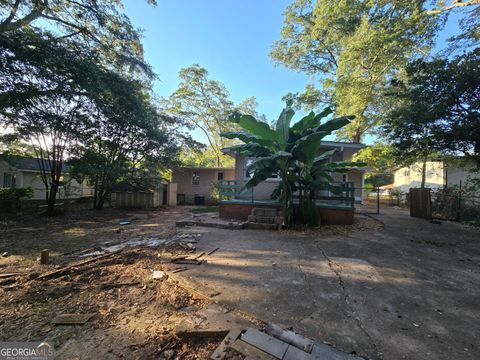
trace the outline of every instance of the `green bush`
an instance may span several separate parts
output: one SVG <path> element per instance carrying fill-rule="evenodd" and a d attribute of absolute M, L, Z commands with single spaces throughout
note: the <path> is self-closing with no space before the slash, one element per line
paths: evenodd
<path fill-rule="evenodd" d="M 0 188 L 0 209 L 16 210 L 20 209 L 20 205 L 22 200 L 32 198 L 33 196 L 33 189 L 29 187 L 24 188 Z"/>

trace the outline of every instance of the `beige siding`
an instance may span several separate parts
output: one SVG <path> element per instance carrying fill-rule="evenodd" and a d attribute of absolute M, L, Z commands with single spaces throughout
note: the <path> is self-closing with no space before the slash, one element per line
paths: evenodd
<path fill-rule="evenodd" d="M 218 173 L 223 173 L 223 180 L 235 180 L 235 169 L 202 169 L 180 168 L 178 169 L 174 169 L 172 175 L 172 183 L 177 184 L 177 192 L 179 199 L 184 196 L 187 204 L 193 204 L 194 196 L 204 196 L 207 203 L 212 203 L 216 201 L 212 196 L 212 184 L 218 183 Z M 192 184 L 193 171 L 199 175 L 199 184 L 197 185 Z"/>
<path fill-rule="evenodd" d="M 278 184 L 278 180 L 274 179 L 270 179 L 261 183 L 253 189 L 254 199 L 260 201 L 265 200 L 269 200 L 272 192 Z M 354 182 L 354 187 L 359 189 L 355 191 L 355 196 L 356 200 L 363 200 L 363 191 L 360 189 L 363 185 L 363 179 L 364 173 L 359 171 L 354 172 L 349 172 L 346 176 L 345 180 Z M 247 180 L 245 167 L 247 159 L 244 156 L 236 154 L 235 159 L 235 179 L 238 181 L 243 181 Z M 359 149 L 344 148 L 343 151 L 339 150 L 332 156 L 331 161 L 350 161 L 355 153 Z M 342 182 L 344 179 L 344 174 L 335 173 L 331 175 L 336 182 Z M 321 149 L 320 154 L 329 150 L 327 149 Z M 326 191 L 325 195 L 329 193 Z"/>

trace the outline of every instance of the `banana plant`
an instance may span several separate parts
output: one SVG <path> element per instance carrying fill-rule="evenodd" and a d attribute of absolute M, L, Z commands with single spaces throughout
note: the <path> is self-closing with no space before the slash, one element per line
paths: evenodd
<path fill-rule="evenodd" d="M 257 159 L 246 168 L 252 175 L 244 188 L 252 188 L 273 175 L 278 175 L 280 179 L 278 186 L 272 193 L 272 198 L 281 200 L 282 206 L 282 214 L 285 227 L 290 228 L 301 219 L 309 226 L 319 226 L 319 217 L 315 206 L 314 193 L 318 190 L 327 190 L 338 192 L 338 188 L 332 185 L 333 180 L 330 174 L 334 172 L 344 172 L 350 168 L 363 165 L 350 162 L 325 162 L 333 155 L 334 149 L 319 155 L 319 151 L 322 139 L 350 123 L 354 116 L 346 116 L 332 119 L 322 123 L 325 118 L 331 114 L 332 110 L 327 108 L 316 115 L 313 111 L 290 127 L 294 112 L 289 102 L 282 111 L 276 123 L 274 128 L 250 115 L 235 113 L 230 116 L 229 120 L 239 125 L 244 130 L 222 133 L 221 136 L 230 139 L 240 139 L 244 144 L 233 146 L 231 150 L 239 154 Z M 295 211 L 294 197 L 297 193 L 299 200 L 299 211 Z M 295 220 L 295 213 L 300 215 Z"/>

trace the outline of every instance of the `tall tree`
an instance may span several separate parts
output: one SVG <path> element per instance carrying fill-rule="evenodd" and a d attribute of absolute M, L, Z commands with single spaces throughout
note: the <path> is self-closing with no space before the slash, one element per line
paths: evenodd
<path fill-rule="evenodd" d="M 159 175 L 158 171 L 176 163 L 178 152 L 180 147 L 179 138 L 170 126 L 175 120 L 161 115 L 153 105 L 149 96 L 145 91 L 141 82 L 125 79 L 114 73 L 105 72 L 96 74 L 96 80 L 88 89 L 95 106 L 91 115 L 91 126 L 86 130 L 84 142 L 75 149 L 76 156 L 70 162 L 74 167 L 73 175 L 80 180 L 84 177 L 88 177 L 94 186 L 94 208 L 101 210 L 115 186 L 119 182 L 146 175 L 148 170 L 152 170 L 151 175 Z"/>
<path fill-rule="evenodd" d="M 0 34 L 0 63 L 3 70 L 0 74 L 0 120 L 2 125 L 13 130 L 13 136 L 30 143 L 37 157 L 43 183 L 46 191 L 47 213 L 52 216 L 58 191 L 61 183 L 67 147 L 79 140 L 87 125 L 88 112 L 91 105 L 84 88 L 79 85 L 96 65 L 66 49 L 61 41 L 51 41 L 49 36 L 39 35 L 29 30 L 22 31 L 7 35 Z"/>
<path fill-rule="evenodd" d="M 480 49 L 451 60 L 438 58 L 428 61 L 417 60 L 408 65 L 405 73 L 400 80 L 393 80 L 389 90 L 389 95 L 395 97 L 394 106 L 388 114 L 384 128 L 385 132 L 397 151 L 398 156 L 406 160 L 414 161 L 421 159 L 423 164 L 422 179 L 422 188 L 425 183 L 425 175 L 426 161 L 430 155 L 440 152 L 452 152 L 456 154 L 462 153 L 475 160 L 480 167 Z"/>
<path fill-rule="evenodd" d="M 405 65 L 409 58 L 417 54 L 425 53 L 432 44 L 434 34 L 441 24 L 439 17 L 427 15 L 424 7 L 425 1 L 395 0 L 363 1 L 295 0 L 284 12 L 284 25 L 281 32 L 281 39 L 275 43 L 270 55 L 277 64 L 282 64 L 293 70 L 306 73 L 319 80 L 322 91 L 316 94 L 308 89 L 306 99 L 312 102 L 310 108 L 320 107 L 313 102 L 323 99 L 334 102 L 337 115 L 354 114 L 355 118 L 340 135 L 354 142 L 360 142 L 363 136 L 378 124 L 379 118 L 376 114 L 376 101 L 386 80 Z"/>
<path fill-rule="evenodd" d="M 199 130 L 204 137 L 208 146 L 200 162 L 206 164 L 214 164 L 222 167 L 232 160 L 222 155 L 221 148 L 231 145 L 231 141 L 220 136 L 221 132 L 231 130 L 234 125 L 228 121 L 229 115 L 236 110 L 249 114 L 255 114 L 256 103 L 253 97 L 246 99 L 237 105 L 230 99 L 228 91 L 221 82 L 209 79 L 207 70 L 196 63 L 188 67 L 180 70 L 179 74 L 180 82 L 177 88 L 168 99 L 161 99 L 161 107 L 167 113 L 182 120 L 181 124 L 191 130 Z"/>

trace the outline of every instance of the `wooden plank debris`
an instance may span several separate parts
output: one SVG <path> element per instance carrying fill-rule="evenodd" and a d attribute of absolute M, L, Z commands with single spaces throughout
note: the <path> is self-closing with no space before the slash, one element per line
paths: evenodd
<path fill-rule="evenodd" d="M 229 331 L 229 332 L 217 348 L 212 354 L 210 357 L 213 360 L 220 360 L 225 358 L 226 352 L 229 346 L 239 337 L 241 333 L 241 329 L 239 328 L 234 328 Z"/>
<path fill-rule="evenodd" d="M 60 275 L 72 269 L 77 267 L 86 265 L 90 263 L 110 257 L 117 254 L 123 250 L 119 250 L 114 252 L 103 255 L 90 259 L 80 262 L 75 263 L 66 267 L 50 272 L 41 275 L 36 279 L 41 280 L 42 280 L 50 278 L 55 276 Z"/>
<path fill-rule="evenodd" d="M 18 273 L 6 273 L 0 274 L 0 279 L 5 278 L 21 275 L 24 273 L 20 273 L 16 272 Z"/>
<path fill-rule="evenodd" d="M 172 259 L 172 262 L 177 264 L 194 265 L 199 265 L 203 263 L 203 261 L 201 260 L 185 258 L 183 259 Z"/>
<path fill-rule="evenodd" d="M 315 359 L 319 359 L 340 360 L 363 360 L 363 358 L 347 353 L 337 350 L 330 346 L 323 344 L 315 343 L 315 344 L 312 350 L 312 354 Z"/>
<path fill-rule="evenodd" d="M 256 329 L 252 328 L 248 328 L 247 330 L 241 337 L 242 340 L 251 345 L 256 347 L 272 356 L 277 358 L 282 359 L 286 352 L 289 345 L 282 341 L 266 334 Z"/>
<path fill-rule="evenodd" d="M 214 249 L 208 253 L 208 256 L 212 255 L 214 253 L 220 249 L 218 247 Z"/>
<path fill-rule="evenodd" d="M 311 360 L 324 359 L 323 357 L 319 358 L 318 358 L 311 354 L 303 351 L 294 346 L 290 345 L 287 350 L 286 354 L 284 356 L 283 360 Z M 324 358 L 327 359 L 331 359 L 329 358 Z"/>
<path fill-rule="evenodd" d="M 205 255 L 205 252 L 201 252 L 198 256 L 194 257 L 194 259 L 198 259 Z"/>
<path fill-rule="evenodd" d="M 96 315 L 93 313 L 89 313 L 91 314 L 62 314 L 55 317 L 52 321 L 53 324 L 60 325 L 83 325 L 91 319 L 91 318 Z"/>
<path fill-rule="evenodd" d="M 170 272 L 175 273 L 176 273 L 188 270 L 188 268 L 186 267 L 181 267 L 176 269 Z"/>
<path fill-rule="evenodd" d="M 270 335 L 276 338 L 296 347 L 304 351 L 304 352 L 311 353 L 314 343 L 313 341 L 298 334 L 292 331 L 282 329 L 281 327 L 277 325 L 269 322 L 265 328 L 265 332 Z"/>
<path fill-rule="evenodd" d="M 274 357 L 273 357 L 257 348 L 256 347 L 251 345 L 246 342 L 239 339 L 238 339 L 230 346 L 238 352 L 242 354 L 257 360 L 271 360 L 276 358 Z"/>

